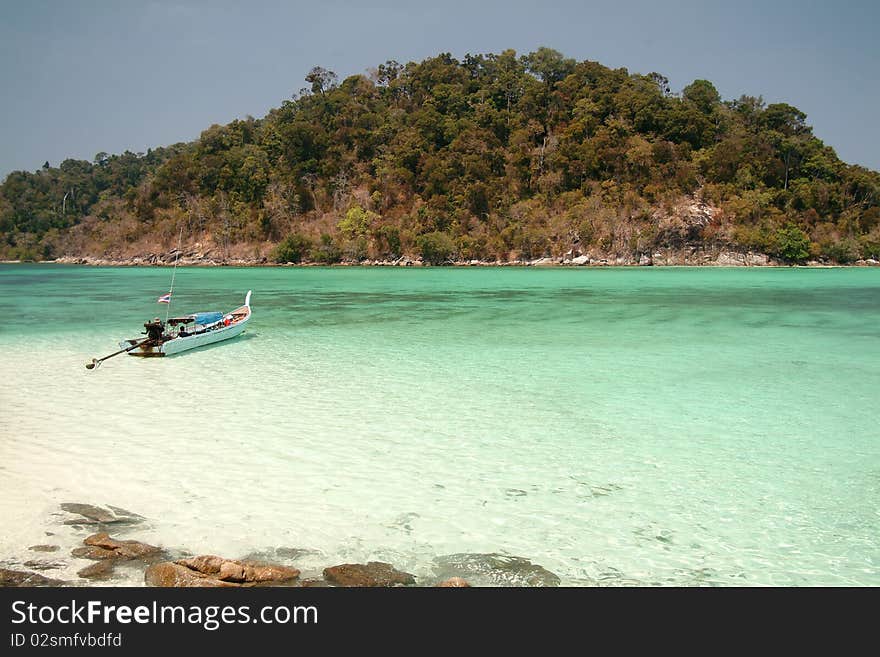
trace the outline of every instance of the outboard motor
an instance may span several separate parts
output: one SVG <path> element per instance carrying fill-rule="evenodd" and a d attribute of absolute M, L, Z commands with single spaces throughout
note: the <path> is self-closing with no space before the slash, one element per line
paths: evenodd
<path fill-rule="evenodd" d="M 164 323 L 158 318 L 154 318 L 153 320 L 143 324 L 146 330 L 144 333 L 148 336 L 148 339 L 157 343 L 162 341 L 164 330 Z"/>

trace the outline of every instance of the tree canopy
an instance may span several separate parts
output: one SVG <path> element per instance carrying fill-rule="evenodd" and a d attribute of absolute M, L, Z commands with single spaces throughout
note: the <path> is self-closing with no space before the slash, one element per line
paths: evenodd
<path fill-rule="evenodd" d="M 675 95 L 660 72 L 643 75 L 589 61 L 577 62 L 548 47 L 520 56 L 512 50 L 455 58 L 447 53 L 403 65 L 391 59 L 368 73 L 339 80 L 334 72 L 316 65 L 305 78 L 307 86 L 259 120 L 251 117 L 207 128 L 197 140 L 140 153 L 96 154 L 93 161 L 70 160 L 32 172 L 13 171 L 0 186 L 0 257 L 41 259 L 91 249 L 108 253 L 171 240 L 183 225 L 188 241 L 252 246 L 281 259 L 319 261 L 422 254 L 430 261 L 478 258 L 538 257 L 594 248 L 607 253 L 630 254 L 688 242 L 762 251 L 794 262 L 816 257 L 839 261 L 880 256 L 880 174 L 845 163 L 811 131 L 803 111 L 784 103 L 765 104 L 758 96 L 724 101 L 710 81 L 696 80 Z M 682 198 L 698 198 L 721 209 L 708 225 L 675 240 L 660 224 Z"/>

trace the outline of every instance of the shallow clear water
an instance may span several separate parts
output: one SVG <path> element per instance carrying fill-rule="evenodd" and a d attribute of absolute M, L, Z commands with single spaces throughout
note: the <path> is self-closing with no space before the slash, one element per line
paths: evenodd
<path fill-rule="evenodd" d="M 151 519 L 131 536 L 177 548 L 235 557 L 266 547 L 285 546 L 316 549 L 315 566 L 378 558 L 427 577 L 434 556 L 463 552 L 504 552 L 530 559 L 560 575 L 564 584 L 880 585 L 880 269 L 579 269 L 179 268 L 173 312 L 233 309 L 252 288 L 254 315 L 247 333 L 231 342 L 163 359 L 113 358 L 91 373 L 83 363 L 115 350 L 117 338 L 136 337 L 144 321 L 165 311 L 155 301 L 168 287 L 169 269 L 0 265 L 0 559 L 40 541 L 61 501 L 122 505 Z"/>

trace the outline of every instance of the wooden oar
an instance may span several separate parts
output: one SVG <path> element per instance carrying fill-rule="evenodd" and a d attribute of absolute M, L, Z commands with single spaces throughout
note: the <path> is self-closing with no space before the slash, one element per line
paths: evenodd
<path fill-rule="evenodd" d="M 89 370 L 93 369 L 104 361 L 112 357 L 132 350 L 144 344 L 151 339 L 147 338 L 128 347 L 113 353 L 100 359 L 91 359 L 93 360 L 84 366 Z"/>

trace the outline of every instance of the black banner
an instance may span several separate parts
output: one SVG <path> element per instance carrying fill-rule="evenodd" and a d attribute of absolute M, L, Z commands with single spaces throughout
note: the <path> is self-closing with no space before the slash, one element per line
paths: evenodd
<path fill-rule="evenodd" d="M 410 641 L 448 640 L 450 649 L 465 647 L 476 637 L 495 646 L 556 645 L 565 639 L 587 645 L 593 641 L 670 643 L 710 631 L 729 638 L 732 631 L 738 636 L 785 631 L 785 617 L 796 612 L 798 628 L 809 623 L 810 609 L 827 628 L 850 595 L 838 590 L 575 589 L 447 588 L 255 588 L 241 589 L 75 588 L 0 588 L 1 655 L 13 655 L 23 651 L 49 649 L 125 651 L 176 648 L 239 650 L 263 646 L 349 646 L 354 648 Z M 829 602 L 829 595 L 838 601 L 833 605 L 815 606 L 817 601 Z"/>

